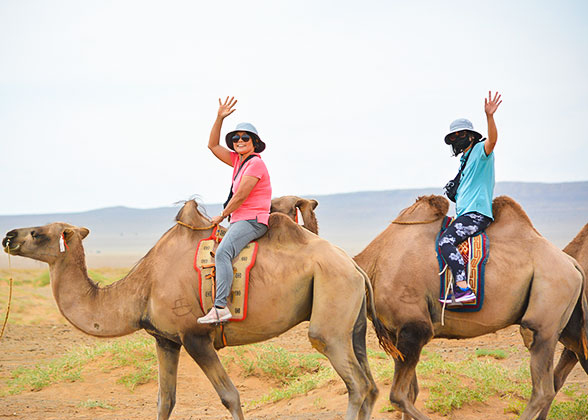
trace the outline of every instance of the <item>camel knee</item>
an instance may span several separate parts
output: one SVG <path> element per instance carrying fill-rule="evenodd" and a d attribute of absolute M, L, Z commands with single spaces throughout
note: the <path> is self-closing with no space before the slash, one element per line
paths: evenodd
<path fill-rule="evenodd" d="M 539 410 L 551 404 L 554 399 L 556 394 L 554 390 L 536 389 L 538 390 L 534 390 L 533 394 L 530 401 L 529 406 L 532 404 Z"/>
<path fill-rule="evenodd" d="M 389 395 L 389 400 L 392 406 L 398 410 L 403 413 L 407 411 L 407 396 L 400 393 L 396 391 L 392 388 Z"/>
<path fill-rule="evenodd" d="M 380 393 L 375 383 L 371 384 L 370 382 L 370 388 L 368 394 L 368 399 L 372 401 L 376 401 Z"/>
<path fill-rule="evenodd" d="M 327 345 L 326 340 L 323 335 L 311 326 L 308 333 L 309 340 L 313 348 L 314 348 L 322 354 L 325 354 Z"/>
<path fill-rule="evenodd" d="M 524 345 L 530 350 L 532 347 L 535 341 L 535 336 L 536 332 L 530 325 L 530 324 L 522 322 L 519 329 L 521 335 L 523 339 Z"/>
<path fill-rule="evenodd" d="M 234 387 L 234 392 L 228 391 L 230 392 L 223 392 L 219 395 L 221 400 L 221 403 L 232 413 L 240 409 L 241 405 L 240 398 L 237 390 Z"/>

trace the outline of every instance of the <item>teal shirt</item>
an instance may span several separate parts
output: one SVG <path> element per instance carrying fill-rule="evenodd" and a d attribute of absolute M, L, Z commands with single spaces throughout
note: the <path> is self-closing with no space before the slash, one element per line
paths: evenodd
<path fill-rule="evenodd" d="M 456 196 L 456 211 L 458 217 L 469 212 L 477 212 L 493 219 L 492 206 L 493 193 L 495 184 L 494 152 L 487 156 L 484 147 L 484 142 L 479 142 L 469 152 L 470 156 L 463 171 Z M 465 160 L 465 156 L 461 156 L 461 164 Z"/>

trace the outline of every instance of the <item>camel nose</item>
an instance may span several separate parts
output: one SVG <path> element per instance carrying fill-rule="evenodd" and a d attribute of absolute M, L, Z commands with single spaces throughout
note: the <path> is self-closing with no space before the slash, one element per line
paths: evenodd
<path fill-rule="evenodd" d="M 7 233 L 5 237 L 2 241 L 2 246 L 6 248 L 7 244 L 11 239 L 16 237 L 17 235 L 17 234 L 16 230 L 12 230 Z"/>

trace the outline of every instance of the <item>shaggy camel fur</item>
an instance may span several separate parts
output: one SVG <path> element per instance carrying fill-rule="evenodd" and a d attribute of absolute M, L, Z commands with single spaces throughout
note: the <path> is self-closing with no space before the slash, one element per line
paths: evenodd
<path fill-rule="evenodd" d="M 556 344 L 561 335 L 561 341 L 571 352 L 585 360 L 586 316 L 586 299 L 583 293 L 584 274 L 577 262 L 550 243 L 537 232 L 520 206 L 508 197 L 495 198 L 493 206 L 496 221 L 486 230 L 490 240 L 490 257 L 486 267 L 484 307 L 478 312 L 470 313 L 445 312 L 445 325 L 441 325 L 442 306 L 439 302 L 439 269 L 435 252 L 435 238 L 440 229 L 442 218 L 448 210 L 448 201 L 440 196 L 420 197 L 413 205 L 400 213 L 397 222 L 439 221 L 425 224 L 392 224 L 369 244 L 355 259 L 371 278 L 375 295 L 376 309 L 383 323 L 395 335 L 397 348 L 404 354 L 404 360 L 395 360 L 395 372 L 389 400 L 404 413 L 402 418 L 429 419 L 413 406 L 419 391 L 415 370 L 423 346 L 434 337 L 451 338 L 470 338 L 493 332 L 514 324 L 519 324 L 521 334 L 531 356 L 531 372 L 533 388 L 531 398 L 520 420 L 531 420 L 550 404 L 555 395 L 553 359 Z M 576 307 L 578 318 L 569 322 Z"/>
<path fill-rule="evenodd" d="M 309 200 L 295 196 L 284 196 L 272 199 L 270 212 L 272 213 L 276 212 L 285 214 L 293 220 L 296 221 L 297 209 L 300 210 L 304 223 L 303 227 L 318 235 L 318 224 L 314 210 L 319 203 L 313 199 Z"/>
<path fill-rule="evenodd" d="M 215 350 L 224 346 L 217 327 L 197 323 L 197 318 L 203 315 L 199 305 L 193 261 L 197 243 L 211 234 L 210 221 L 199 212 L 197 203 L 189 200 L 178 213 L 177 220 L 201 230 L 193 230 L 179 224 L 171 228 L 125 278 L 103 289 L 88 278 L 82 241 L 88 234 L 89 230 L 62 223 L 55 223 L 40 227 L 16 229 L 8 232 L 1 245 L 11 254 L 48 262 L 50 269 L 52 290 L 60 311 L 68 321 L 85 333 L 100 337 L 122 336 L 143 329 L 155 337 L 159 365 L 158 420 L 165 420 L 169 418 L 175 403 L 177 372 L 180 348 L 184 347 L 208 377 L 234 420 L 244 420 L 239 394 L 222 366 Z M 229 346 L 259 342 L 276 336 L 305 320 L 310 320 L 308 336 L 313 346 L 327 357 L 346 384 L 349 393 L 346 420 L 366 420 L 370 417 L 378 392 L 369 368 L 365 345 L 366 324 L 366 288 L 371 291 L 369 279 L 351 258 L 328 242 L 307 231 L 282 214 L 271 214 L 268 233 L 258 240 L 257 262 L 251 271 L 247 320 L 227 324 L 225 328 L 226 339 Z M 68 247 L 60 253 L 60 240 L 63 236 Z M 373 296 L 370 292 L 370 307 L 374 309 Z M 371 312 L 371 317 L 377 320 L 376 314 Z"/>

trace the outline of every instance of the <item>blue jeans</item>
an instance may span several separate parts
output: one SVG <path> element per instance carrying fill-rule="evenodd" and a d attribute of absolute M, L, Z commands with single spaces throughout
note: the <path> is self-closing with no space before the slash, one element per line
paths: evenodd
<path fill-rule="evenodd" d="M 230 292 L 233 281 L 233 270 L 232 261 L 248 243 L 260 237 L 267 232 L 267 226 L 254 220 L 248 220 L 238 221 L 231 224 L 217 249 L 215 257 L 216 275 L 216 289 L 215 306 L 220 307 L 225 307 L 227 303 L 227 298 Z"/>
<path fill-rule="evenodd" d="M 441 254 L 451 270 L 455 282 L 467 281 L 467 276 L 465 270 L 465 264 L 463 258 L 457 248 L 458 245 L 471 237 L 476 235 L 487 228 L 493 220 L 490 218 L 477 212 L 469 212 L 458 217 L 443 233 L 439 238 L 438 245 Z"/>

